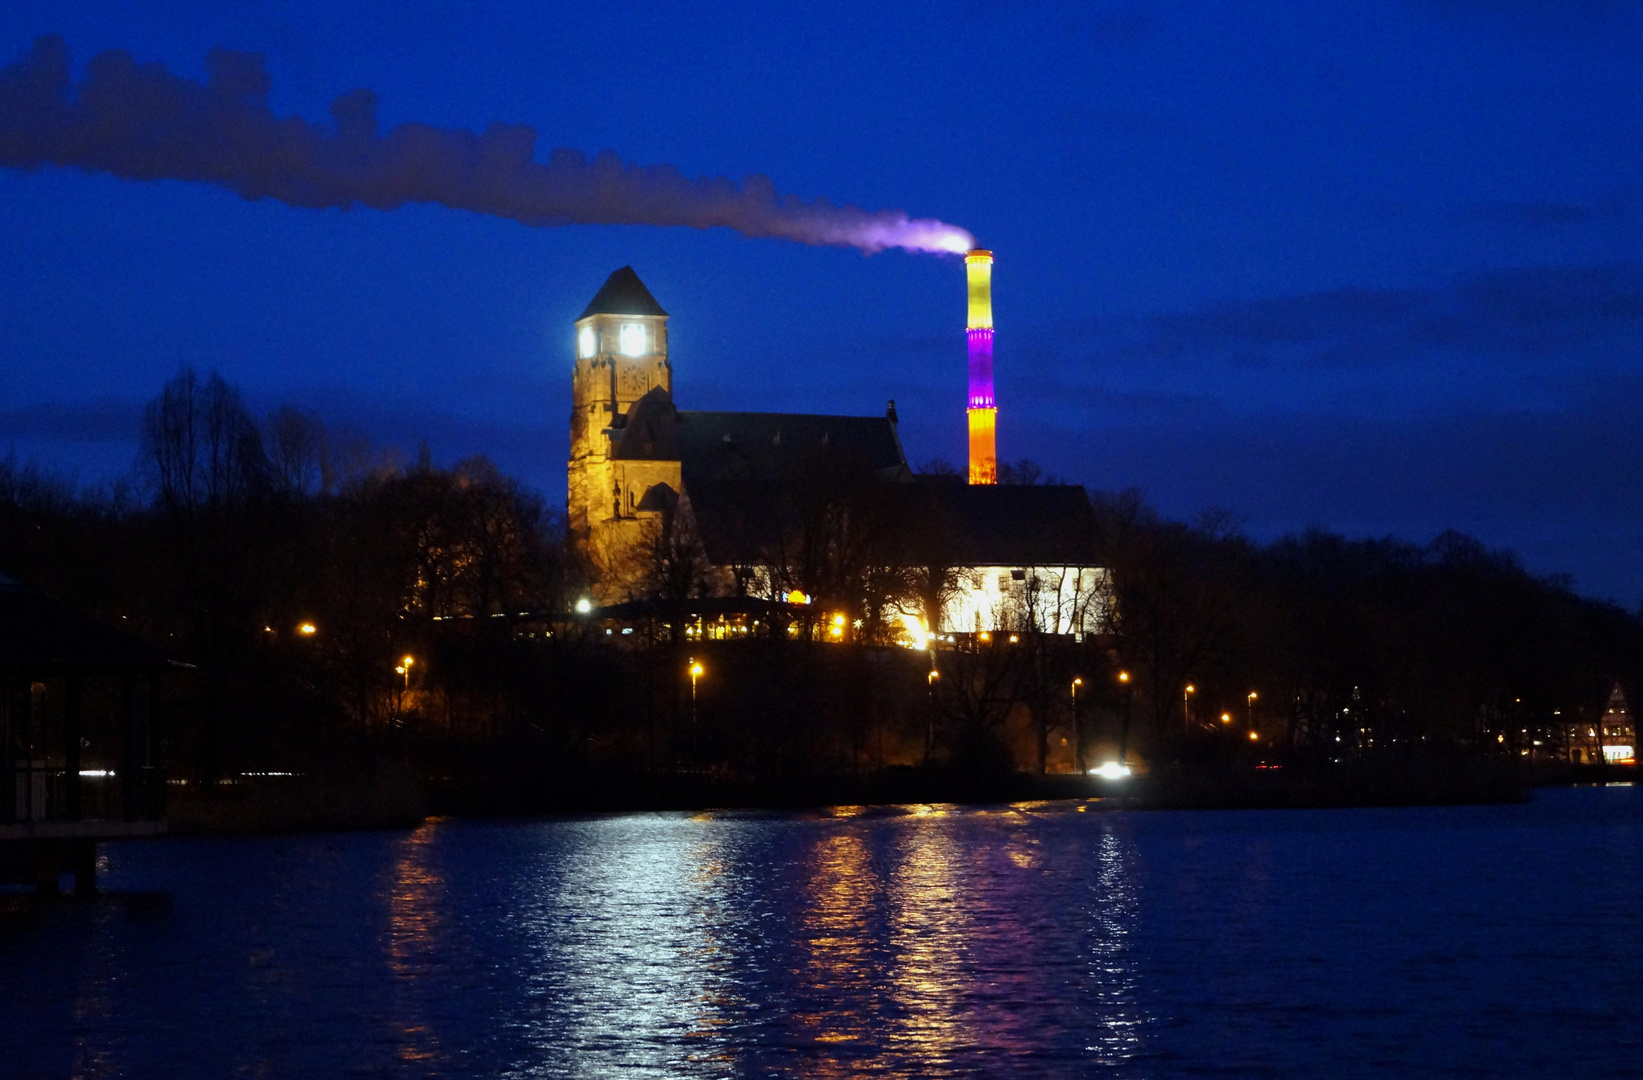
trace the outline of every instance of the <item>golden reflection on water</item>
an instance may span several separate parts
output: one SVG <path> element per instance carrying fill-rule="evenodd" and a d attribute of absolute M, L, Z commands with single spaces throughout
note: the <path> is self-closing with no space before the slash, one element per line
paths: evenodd
<path fill-rule="evenodd" d="M 816 1044 L 839 1044 L 840 1052 L 818 1051 L 811 1075 L 822 1077 L 850 1075 L 855 1054 L 846 1050 L 847 1044 L 869 1045 L 876 1038 L 874 997 L 878 982 L 869 920 L 879 891 L 871 870 L 869 854 L 858 832 L 849 827 L 823 835 L 812 850 L 805 888 L 801 949 L 804 1006 L 793 1017 L 802 1037 Z"/>
<path fill-rule="evenodd" d="M 964 963 L 963 949 L 974 929 L 962 885 L 967 863 L 946 822 L 931 820 L 910 831 L 899 847 L 891 885 L 891 941 L 895 962 L 887 980 L 897 1008 L 888 1032 L 890 1045 L 898 1055 L 911 1055 L 930 1066 L 950 1060 L 959 1047 L 973 1041 L 962 999 L 970 979 Z"/>
<path fill-rule="evenodd" d="M 388 888 L 388 921 L 386 940 L 389 967 L 395 977 L 396 1006 L 392 1020 L 398 1058 L 407 1062 L 426 1062 L 441 1056 L 438 1035 L 422 1017 L 414 984 L 416 977 L 438 962 L 442 924 L 441 903 L 447 883 L 432 862 L 441 821 L 431 819 L 398 842 Z"/>

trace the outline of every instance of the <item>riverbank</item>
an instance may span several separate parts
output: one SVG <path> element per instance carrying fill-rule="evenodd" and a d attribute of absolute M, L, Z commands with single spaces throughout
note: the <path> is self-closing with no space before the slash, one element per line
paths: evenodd
<path fill-rule="evenodd" d="M 589 770 L 503 784 L 487 778 L 420 780 L 404 767 L 385 768 L 358 782 L 301 777 L 246 778 L 229 785 L 174 787 L 169 810 L 173 835 L 252 835 L 415 827 L 429 815 L 498 818 L 655 811 L 812 809 L 833 806 L 931 804 L 991 804 L 1061 800 L 1093 800 L 1104 810 L 1289 809 L 1512 803 L 1526 801 L 1532 788 L 1633 781 L 1636 769 L 1612 766 L 1525 767 L 1512 762 L 1463 758 L 1333 763 L 1235 770 L 1165 770 L 1113 780 L 1069 774 L 968 773 L 942 769 L 892 768 L 862 775 L 793 778 L 761 783 L 737 782 L 695 772 L 635 773 Z"/>
<path fill-rule="evenodd" d="M 1444 805 L 1522 802 L 1527 800 L 1533 777 L 1514 763 L 1458 757 L 1233 769 L 1174 769 L 1116 779 L 1070 774 L 989 773 L 898 767 L 855 776 L 796 777 L 766 782 L 739 782 L 693 773 L 628 774 L 587 771 L 521 787 L 451 781 L 428 788 L 430 811 L 457 816 L 493 816 L 658 810 L 795 809 L 844 805 L 886 805 L 928 803 L 982 804 L 1068 799 L 1097 799 L 1112 809 L 1316 808 L 1359 806 Z"/>
<path fill-rule="evenodd" d="M 172 835 L 193 836 L 285 834 L 415 827 L 427 817 L 422 784 L 410 769 L 400 766 L 381 767 L 368 777 L 349 780 L 303 776 L 244 777 L 227 784 L 172 786 L 166 810 Z"/>

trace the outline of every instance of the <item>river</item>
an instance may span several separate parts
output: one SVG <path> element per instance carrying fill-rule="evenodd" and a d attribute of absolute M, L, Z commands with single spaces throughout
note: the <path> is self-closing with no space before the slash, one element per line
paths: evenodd
<path fill-rule="evenodd" d="M 0 1077 L 1087 1077 L 1598 1077 L 1643 1073 L 1643 787 L 1542 790 L 1529 805 L 1316 811 L 1108 812 L 1075 801 L 991 807 L 845 808 L 825 813 L 655 813 L 537 821 L 433 820 L 416 831 L 106 844 L 97 899 L 40 904 L 19 893 L 0 900 Z"/>

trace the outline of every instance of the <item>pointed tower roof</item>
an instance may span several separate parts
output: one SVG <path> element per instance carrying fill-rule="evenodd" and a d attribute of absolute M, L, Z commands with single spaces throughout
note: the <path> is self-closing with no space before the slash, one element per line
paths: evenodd
<path fill-rule="evenodd" d="M 667 315 L 640 279 L 631 266 L 624 266 L 611 274 L 576 321 L 600 314 L 663 316 Z"/>

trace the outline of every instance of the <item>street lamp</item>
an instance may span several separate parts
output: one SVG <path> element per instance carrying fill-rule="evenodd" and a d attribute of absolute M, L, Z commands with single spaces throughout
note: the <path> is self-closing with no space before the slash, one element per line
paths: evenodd
<path fill-rule="evenodd" d="M 303 622 L 297 628 L 299 633 L 305 636 L 310 636 L 316 633 L 317 629 L 316 625 L 310 622 Z"/>
<path fill-rule="evenodd" d="M 698 681 L 705 672 L 704 666 L 692 657 L 688 659 L 689 666 L 688 671 L 691 682 L 692 722 L 694 725 L 697 720 L 697 691 Z"/>
<path fill-rule="evenodd" d="M 1196 692 L 1196 687 L 1192 684 L 1188 684 L 1184 687 L 1183 696 L 1183 727 L 1184 733 L 1190 731 L 1190 696 Z"/>
<path fill-rule="evenodd" d="M 1084 774 L 1084 741 L 1078 695 L 1078 691 L 1083 682 L 1082 677 L 1075 677 L 1071 683 L 1071 691 L 1072 707 L 1075 731 L 1075 751 L 1076 769 L 1079 774 Z"/>
<path fill-rule="evenodd" d="M 927 722 L 926 745 L 924 755 L 924 764 L 926 768 L 931 764 L 933 757 L 937 708 L 936 686 L 940 678 L 940 673 L 935 664 L 933 647 L 930 653 L 932 666 L 927 675 Z"/>
<path fill-rule="evenodd" d="M 1125 687 L 1124 712 L 1124 720 L 1120 743 L 1118 765 L 1122 767 L 1127 767 L 1127 747 L 1131 724 L 1132 714 L 1132 701 L 1133 697 L 1130 673 L 1122 669 L 1117 676 L 1119 683 Z"/>
<path fill-rule="evenodd" d="M 412 656 L 408 655 L 402 658 L 401 666 L 395 669 L 405 676 L 405 687 L 408 691 L 408 685 L 410 670 L 415 661 Z"/>
<path fill-rule="evenodd" d="M 1247 696 L 1249 726 L 1253 732 L 1255 726 L 1253 719 L 1253 708 L 1258 696 L 1255 691 L 1251 691 Z"/>

